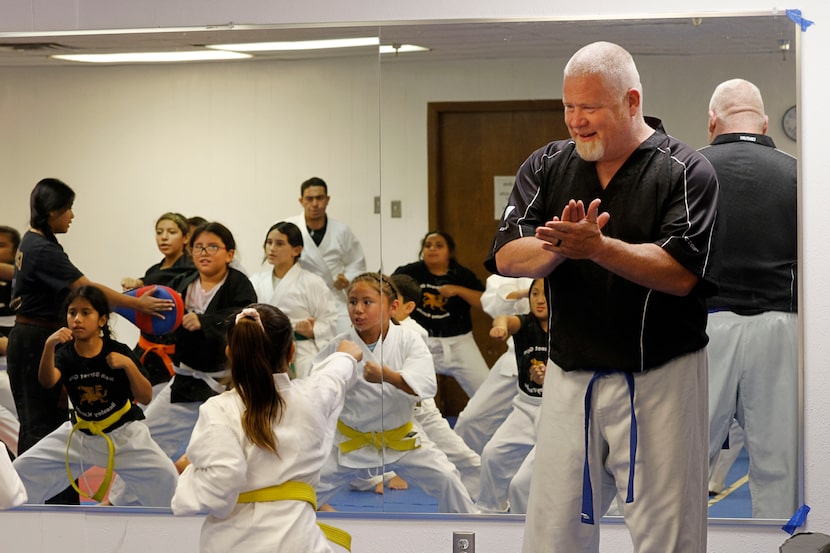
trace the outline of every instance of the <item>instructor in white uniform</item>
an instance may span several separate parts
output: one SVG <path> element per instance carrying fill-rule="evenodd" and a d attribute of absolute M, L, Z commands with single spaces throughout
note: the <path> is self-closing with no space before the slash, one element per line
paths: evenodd
<path fill-rule="evenodd" d="M 325 181 L 317 177 L 313 177 L 302 183 L 299 201 L 305 211 L 301 214 L 286 220 L 298 226 L 303 234 L 304 248 L 300 260 L 303 268 L 321 276 L 332 292 L 338 307 L 338 319 L 337 328 L 338 334 L 347 331 L 350 327 L 349 317 L 346 307 L 346 298 L 345 289 L 354 277 L 366 271 L 366 264 L 363 250 L 356 237 L 345 223 L 327 217 L 326 209 L 330 200 Z"/>

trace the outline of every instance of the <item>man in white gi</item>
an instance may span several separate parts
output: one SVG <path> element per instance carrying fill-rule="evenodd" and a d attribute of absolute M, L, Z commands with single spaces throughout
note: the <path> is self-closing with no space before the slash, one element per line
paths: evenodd
<path fill-rule="evenodd" d="M 317 177 L 313 177 L 302 183 L 299 201 L 304 210 L 302 214 L 286 219 L 299 227 L 303 235 L 304 247 L 300 260 L 303 268 L 321 276 L 332 292 L 338 307 L 337 333 L 348 331 L 350 325 L 346 304 L 345 289 L 354 277 L 366 271 L 366 264 L 363 250 L 358 240 L 347 225 L 341 221 L 329 218 L 325 213 L 330 199 L 325 181 Z"/>

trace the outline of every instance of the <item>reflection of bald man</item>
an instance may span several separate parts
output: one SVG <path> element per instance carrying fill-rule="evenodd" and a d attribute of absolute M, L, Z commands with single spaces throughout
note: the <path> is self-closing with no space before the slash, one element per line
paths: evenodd
<path fill-rule="evenodd" d="M 759 89 L 747 80 L 733 79 L 720 84 L 714 91 L 709 108 L 709 145 L 699 150 L 715 167 L 720 185 L 718 238 L 722 246 L 720 257 L 722 269 L 718 295 L 707 301 L 710 311 L 707 332 L 710 337 L 709 350 L 710 465 L 715 461 L 734 417 L 745 430 L 745 446 L 749 456 L 749 483 L 754 518 L 790 518 L 797 507 L 797 286 L 797 159 L 777 149 L 772 139 L 766 135 L 768 121 Z"/>

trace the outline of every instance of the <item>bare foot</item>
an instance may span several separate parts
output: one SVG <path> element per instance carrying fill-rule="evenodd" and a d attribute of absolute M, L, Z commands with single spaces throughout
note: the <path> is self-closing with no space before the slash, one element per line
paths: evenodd
<path fill-rule="evenodd" d="M 381 481 L 377 483 L 373 491 L 377 494 L 384 494 L 384 483 L 382 479 Z"/>
<path fill-rule="evenodd" d="M 323 503 L 318 509 L 318 511 L 325 512 L 336 512 L 336 509 L 329 504 L 327 503 Z"/>
<path fill-rule="evenodd" d="M 404 490 L 408 489 L 408 483 L 403 479 L 396 475 L 388 480 L 388 487 L 391 489 L 400 490 Z"/>

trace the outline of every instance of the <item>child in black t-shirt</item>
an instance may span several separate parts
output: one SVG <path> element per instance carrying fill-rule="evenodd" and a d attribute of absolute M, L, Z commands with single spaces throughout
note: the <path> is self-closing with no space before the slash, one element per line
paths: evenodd
<path fill-rule="evenodd" d="M 78 489 L 74 481 L 75 475 L 94 465 L 106 468 L 105 478 L 99 489 L 90 497 L 100 502 L 107 490 L 115 464 L 120 476 L 145 506 L 168 506 L 177 480 L 177 472 L 172 462 L 151 438 L 143 419 L 143 412 L 134 402 L 150 402 L 152 388 L 128 346 L 111 339 L 108 324 L 110 310 L 104 292 L 93 286 L 82 286 L 72 290 L 67 299 L 66 327 L 58 329 L 46 341 L 38 372 L 38 382 L 46 389 L 64 385 L 74 408 L 73 422 L 67 421 L 19 457 L 14 464 L 24 483 L 31 503 L 41 503 L 61 490 L 69 483 Z"/>
<path fill-rule="evenodd" d="M 542 393 L 548 353 L 549 310 L 545 292 L 545 283 L 543 279 L 534 279 L 529 294 L 530 313 L 518 316 L 500 316 L 495 318 L 490 334 L 494 338 L 504 340 L 511 334 L 514 339 L 518 370 L 518 392 L 513 401 L 513 410 L 484 447 L 481 456 L 481 468 L 480 491 L 477 504 L 484 513 L 505 512 L 509 509 L 508 492 L 512 479 L 535 444 L 536 439 L 535 420 L 541 405 Z"/>

